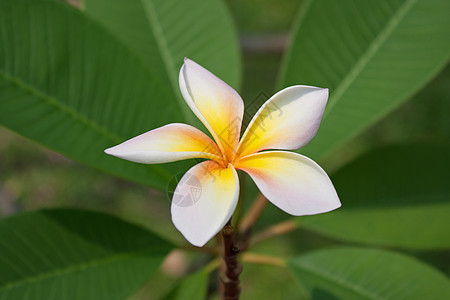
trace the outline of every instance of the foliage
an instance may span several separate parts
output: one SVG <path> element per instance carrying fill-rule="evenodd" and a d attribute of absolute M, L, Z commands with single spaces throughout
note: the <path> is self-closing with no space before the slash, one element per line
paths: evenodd
<path fill-rule="evenodd" d="M 450 286 L 447 278 L 443 275 L 426 265 L 407 256 L 386 251 L 372 249 L 344 248 L 329 250 L 323 250 L 292 259 L 290 264 L 295 276 L 312 290 L 311 294 L 334 299 L 333 295 L 343 299 L 440 299 L 445 295 L 450 295 Z"/>
<path fill-rule="evenodd" d="M 268 242 L 266 248 L 252 245 L 253 251 L 280 256 L 288 268 L 259 267 L 268 272 L 251 271 L 243 278 L 267 294 L 287 276 L 300 282 L 282 291 L 314 299 L 442 299 L 450 296 L 450 281 L 441 271 L 447 272 L 438 255 L 450 249 L 448 215 L 450 211 L 447 173 L 450 166 L 448 143 L 435 143 L 441 136 L 431 136 L 425 141 L 374 148 L 358 157 L 343 152 L 355 139 L 407 101 L 443 69 L 450 58 L 450 37 L 449 0 L 358 1 L 308 0 L 302 3 L 291 31 L 290 46 L 283 56 L 277 89 L 294 84 L 307 84 L 330 88 L 330 98 L 325 117 L 316 138 L 300 152 L 339 167 L 331 176 L 343 204 L 341 209 L 328 214 L 294 218 L 302 240 L 290 235 L 280 243 L 290 250 Z M 128 0 L 85 0 L 81 10 L 57 0 L 1 0 L 0 8 L 0 125 L 70 158 L 130 181 L 163 190 L 171 178 L 187 168 L 193 162 L 164 165 L 139 165 L 103 155 L 104 149 L 151 129 L 172 122 L 196 123 L 195 119 L 181 97 L 178 87 L 178 71 L 185 56 L 196 60 L 237 89 L 241 86 L 241 60 L 235 28 L 226 6 L 222 1 Z M 153 274 L 174 245 L 165 240 L 180 240 L 162 227 L 167 226 L 151 209 L 147 228 L 129 223 L 107 214 L 75 209 L 54 209 L 20 213 L 0 220 L 0 299 L 122 299 L 132 294 Z M 202 268 L 212 257 L 208 254 L 193 254 L 190 260 L 196 272 L 172 285 L 166 299 L 206 298 L 210 266 Z M 243 91 L 250 90 L 245 84 L 260 78 L 246 65 Z M 271 226 L 277 215 L 260 220 L 260 226 Z M 245 196 L 246 200 L 255 196 L 250 185 Z M 361 243 L 367 248 L 340 246 Z M 277 8 L 284 2 L 290 10 L 294 2 L 281 1 Z M 380 250 L 375 247 L 388 247 L 392 250 Z M 277 25 L 287 22 L 278 18 Z M 232 9 L 238 4 L 230 0 Z M 253 100 L 249 94 L 247 105 Z"/>
<path fill-rule="evenodd" d="M 332 178 L 344 202 L 344 206 L 334 213 L 295 219 L 300 225 L 310 229 L 342 240 L 349 241 L 407 248 L 426 249 L 450 249 L 450 241 L 442 237 L 450 236 L 450 229 L 448 225 L 450 187 L 446 175 L 450 167 L 450 147 L 439 145 L 423 143 L 415 143 L 399 146 L 392 146 L 374 150 L 355 160 L 338 171 Z M 426 223 L 426 230 L 422 229 Z"/>
<path fill-rule="evenodd" d="M 148 276 L 154 272 L 172 247 L 169 243 L 143 229 L 108 215 L 85 211 L 62 209 L 24 213 L 0 220 L 0 233 L 2 237 L 0 251 L 0 298 L 5 299 L 22 299 L 28 297 L 36 299 L 59 299 L 63 298 L 78 299 L 122 299 L 142 284 Z"/>

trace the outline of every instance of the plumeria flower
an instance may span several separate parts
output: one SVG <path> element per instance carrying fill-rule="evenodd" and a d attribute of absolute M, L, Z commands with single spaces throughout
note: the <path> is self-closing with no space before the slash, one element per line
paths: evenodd
<path fill-rule="evenodd" d="M 186 58 L 179 75 L 179 84 L 183 97 L 193 112 L 207 128 L 213 139 L 198 129 L 186 124 L 172 123 L 145 133 L 106 150 L 106 153 L 130 161 L 147 164 L 164 163 L 193 158 L 201 158 L 205 160 L 195 165 L 182 177 L 175 190 L 171 207 L 172 220 L 175 226 L 191 244 L 201 247 L 219 232 L 230 219 L 237 205 L 239 193 L 239 182 L 236 170 L 241 170 L 247 173 L 254 181 L 263 195 L 271 202 L 287 213 L 297 216 L 324 213 L 340 207 L 340 202 L 332 183 L 324 170 L 312 160 L 300 154 L 284 151 L 273 151 L 268 149 L 296 150 L 304 146 L 315 136 L 321 122 L 328 97 L 328 89 L 299 85 L 286 88 L 272 96 L 256 113 L 240 139 L 239 138 L 244 111 L 244 105 L 240 96 L 236 91 L 203 67 L 191 60 Z M 192 195 L 191 201 L 186 203 L 186 195 Z M 197 192 L 193 195 L 193 185 Z"/>

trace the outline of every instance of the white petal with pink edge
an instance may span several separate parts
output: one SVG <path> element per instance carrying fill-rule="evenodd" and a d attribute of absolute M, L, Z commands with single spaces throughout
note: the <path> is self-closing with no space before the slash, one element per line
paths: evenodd
<path fill-rule="evenodd" d="M 179 83 L 182 94 L 191 109 L 207 128 L 214 138 L 219 146 L 228 158 L 231 159 L 238 144 L 240 133 L 244 109 L 244 104 L 239 94 L 232 88 L 209 71 L 193 61 L 186 58 L 179 75 Z"/>
<path fill-rule="evenodd" d="M 239 183 L 236 171 L 230 163 L 227 169 L 212 161 L 205 161 L 194 166 L 182 177 L 175 190 L 171 207 L 172 220 L 175 226 L 191 244 L 201 247 L 217 234 L 226 224 L 230 219 L 237 205 L 239 193 Z"/>
<path fill-rule="evenodd" d="M 140 135 L 111 148 L 105 150 L 105 153 L 134 162 L 150 164 L 171 162 L 191 158 L 206 158 L 221 161 L 221 153 L 216 144 L 205 134 L 196 128 L 186 124 L 176 123 L 172 123 Z"/>
<path fill-rule="evenodd" d="M 261 150 L 270 149 L 295 150 L 304 146 L 314 137 L 318 130 L 326 105 L 328 97 L 328 89 L 324 89 L 315 87 L 298 85 L 289 87 L 280 91 L 270 98 L 259 110 L 255 115 L 244 133 L 239 146 L 238 155 L 241 157 L 254 153 Z"/>
<path fill-rule="evenodd" d="M 298 216 L 303 215 L 312 215 L 327 212 L 339 208 L 341 205 L 338 196 L 332 183 L 325 171 L 317 164 L 309 158 L 296 153 L 281 151 L 268 151 L 250 155 L 239 160 L 235 165 L 236 169 L 240 169 L 249 174 L 265 197 L 271 202 L 287 213 Z"/>

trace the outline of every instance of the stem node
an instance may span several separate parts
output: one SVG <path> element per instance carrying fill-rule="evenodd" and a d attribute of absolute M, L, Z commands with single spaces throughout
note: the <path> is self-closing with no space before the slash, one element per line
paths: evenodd
<path fill-rule="evenodd" d="M 238 259 L 238 255 L 240 251 L 239 247 L 235 245 L 234 238 L 234 229 L 230 223 L 230 222 L 222 229 L 223 247 L 223 256 L 222 256 L 224 264 L 223 263 L 222 273 L 220 277 L 220 281 L 222 300 L 238 300 L 241 291 L 240 284 L 239 276 L 242 271 L 242 265 Z"/>

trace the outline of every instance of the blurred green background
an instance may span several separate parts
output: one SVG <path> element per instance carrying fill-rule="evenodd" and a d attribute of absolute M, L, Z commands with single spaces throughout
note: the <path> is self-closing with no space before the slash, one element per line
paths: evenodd
<path fill-rule="evenodd" d="M 166 193 L 124 181 L 68 159 L 23 138 L 4 128 L 0 128 L 0 217 L 22 211 L 61 206 L 77 207 L 107 212 L 150 227 L 157 232 L 171 236 L 174 241 L 183 242 L 181 235 L 175 230 L 170 220 L 170 201 Z M 273 95 L 282 55 L 286 46 L 289 29 L 302 1 L 288 0 L 271 1 L 267 0 L 228 0 L 227 4 L 238 30 L 243 52 L 244 79 L 241 94 L 244 99 L 254 99 L 262 95 Z M 450 69 L 448 65 L 443 71 L 415 96 L 380 122 L 358 137 L 323 164 L 324 169 L 331 172 L 370 148 L 397 143 L 420 141 L 448 142 L 450 138 L 450 91 Z M 298 299 L 299 288 L 289 273 L 275 267 L 246 265 L 242 277 L 243 299 Z M 285 235 L 273 242 L 260 245 L 253 251 L 277 255 L 285 255 L 302 252 L 317 246 L 333 245 L 338 242 L 301 230 Z M 188 262 L 198 259 L 189 254 L 178 253 L 172 257 L 176 264 L 175 268 L 166 265 L 133 299 L 149 298 L 156 299 L 168 292 L 174 283 L 172 279 L 181 276 L 188 267 Z M 411 251 L 412 254 L 423 259 L 450 276 L 450 251 L 441 251 Z M 279 211 L 270 207 L 256 226 L 263 229 L 274 218 L 278 218 Z"/>

